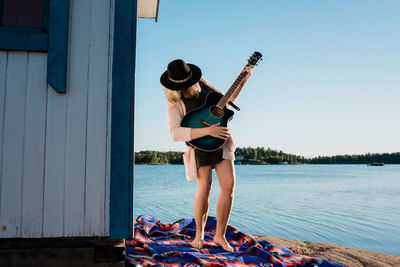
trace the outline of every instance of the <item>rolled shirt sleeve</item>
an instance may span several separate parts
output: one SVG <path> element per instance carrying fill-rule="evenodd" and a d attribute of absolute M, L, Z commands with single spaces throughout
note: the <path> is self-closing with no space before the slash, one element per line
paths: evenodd
<path fill-rule="evenodd" d="M 181 123 L 183 116 L 183 111 L 182 113 L 180 109 L 179 104 L 172 105 L 168 105 L 167 108 L 168 126 L 170 135 L 175 142 L 184 141 L 189 141 L 191 140 L 191 136 L 190 134 L 191 128 L 185 127 L 181 127 Z"/>

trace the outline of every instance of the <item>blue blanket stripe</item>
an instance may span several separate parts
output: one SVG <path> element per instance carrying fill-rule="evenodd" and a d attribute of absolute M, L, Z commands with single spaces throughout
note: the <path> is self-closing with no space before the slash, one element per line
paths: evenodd
<path fill-rule="evenodd" d="M 126 263 L 133 266 L 183 266 L 187 267 L 204 266 L 266 266 L 270 267 L 295 266 L 303 266 L 342 267 L 342 265 L 319 258 L 296 254 L 284 247 L 274 245 L 266 241 L 258 241 L 250 235 L 241 232 L 237 229 L 229 225 L 225 235 L 228 242 L 234 247 L 235 251 L 231 253 L 223 250 L 222 247 L 213 242 L 216 226 L 216 218 L 209 216 L 205 227 L 204 248 L 198 249 L 189 246 L 195 235 L 196 229 L 195 220 L 192 218 L 184 218 L 172 223 L 161 223 L 159 218 L 154 217 L 147 215 L 142 215 L 137 218 L 134 228 L 134 238 L 125 241 L 126 251 Z"/>

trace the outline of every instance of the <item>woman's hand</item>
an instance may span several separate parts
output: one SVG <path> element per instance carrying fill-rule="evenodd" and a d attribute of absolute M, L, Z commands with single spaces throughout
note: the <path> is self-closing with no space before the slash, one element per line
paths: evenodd
<path fill-rule="evenodd" d="M 221 124 L 219 123 L 212 125 L 208 127 L 207 127 L 209 135 L 211 136 L 225 140 L 231 136 L 231 134 L 229 128 L 221 126 L 218 126 Z"/>
<path fill-rule="evenodd" d="M 254 68 L 254 66 L 247 64 L 242 71 L 242 73 L 246 73 L 242 80 L 236 89 L 233 95 L 231 96 L 230 101 L 233 103 L 236 99 L 247 81 L 251 75 Z"/>
<path fill-rule="evenodd" d="M 247 72 L 249 77 L 251 75 L 254 68 L 254 66 L 252 65 L 247 64 L 247 66 L 246 64 L 242 72 Z"/>
<path fill-rule="evenodd" d="M 243 79 L 241 83 L 242 88 L 243 86 L 249 78 L 251 75 L 254 68 L 254 66 L 252 65 L 245 65 L 244 69 L 242 70 L 243 74 L 245 72 L 247 72 L 246 76 Z"/>

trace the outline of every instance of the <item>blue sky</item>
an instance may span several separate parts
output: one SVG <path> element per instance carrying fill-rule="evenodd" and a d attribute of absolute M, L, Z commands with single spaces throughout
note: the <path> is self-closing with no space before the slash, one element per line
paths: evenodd
<path fill-rule="evenodd" d="M 310 0 L 294 1 L 283 0 L 277 1 L 254 0 L 250 1 L 227 0 L 209 1 L 160 0 L 159 21 L 139 19 L 137 37 L 135 139 L 135 150 L 184 151 L 186 144 L 173 142 L 168 133 L 165 98 L 159 78 L 171 60 L 180 58 L 201 68 L 204 77 L 222 91 L 226 92 L 244 65 L 248 57 L 256 50 L 264 54 L 264 61 L 257 67 L 235 103 L 241 108 L 229 125 L 237 146 L 262 146 L 310 157 L 320 155 L 400 152 L 400 1 L 379 0 L 323 1 Z"/>

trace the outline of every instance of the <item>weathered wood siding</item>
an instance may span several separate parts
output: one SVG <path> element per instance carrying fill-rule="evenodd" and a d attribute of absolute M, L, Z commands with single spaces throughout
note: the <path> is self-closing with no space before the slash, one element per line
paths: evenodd
<path fill-rule="evenodd" d="M 0 51 L 0 238 L 13 237 L 105 236 L 109 235 L 109 150 L 110 108 L 110 82 L 112 55 L 113 0 L 71 0 L 67 94 L 58 94 L 46 84 L 47 53 L 28 52 Z"/>

